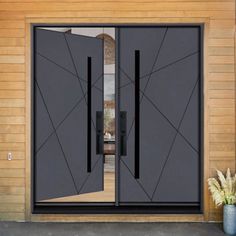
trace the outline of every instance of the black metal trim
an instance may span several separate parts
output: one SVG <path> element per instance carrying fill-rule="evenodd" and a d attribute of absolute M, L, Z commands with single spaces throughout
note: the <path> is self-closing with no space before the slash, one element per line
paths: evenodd
<path fill-rule="evenodd" d="M 57 23 L 32 23 L 31 25 L 34 27 L 44 27 L 48 28 L 52 27 L 61 28 L 70 27 L 68 28 L 77 27 L 90 27 L 88 28 L 97 27 L 104 27 L 102 28 L 111 27 L 117 28 L 122 27 L 128 27 L 126 28 L 133 27 L 131 28 L 138 27 L 136 28 L 145 27 L 152 28 L 161 27 L 165 27 L 163 28 L 170 27 L 191 27 L 189 28 L 196 27 L 201 27 L 205 24 L 203 23 L 68 23 Z"/>
<path fill-rule="evenodd" d="M 32 47 L 31 54 L 31 110 L 31 127 L 32 125 L 31 134 L 31 180 L 31 206 L 32 214 L 107 214 L 203 214 L 203 196 L 204 192 L 203 185 L 204 176 L 203 176 L 204 138 L 204 111 L 203 74 L 203 50 L 204 52 L 203 41 L 204 23 L 185 23 L 177 24 L 173 23 L 169 24 L 159 24 L 155 23 L 151 24 L 142 23 L 124 24 L 103 24 L 99 23 L 95 24 L 77 24 L 79 23 L 71 24 L 51 24 L 33 23 L 31 26 L 31 43 Z M 147 205 L 140 206 L 136 202 L 137 206 L 128 206 L 123 203 L 119 203 L 119 194 L 117 191 L 119 188 L 119 182 L 117 176 L 119 172 L 119 146 L 120 144 L 118 139 L 119 135 L 119 115 L 117 115 L 119 111 L 119 76 L 117 73 L 118 69 L 117 64 L 119 60 L 119 50 L 117 50 L 119 43 L 119 27 L 150 27 L 148 28 L 157 27 L 199 27 L 201 34 L 200 46 L 201 50 L 201 83 L 200 87 L 201 93 L 201 123 L 200 127 L 201 133 L 201 155 L 200 153 L 201 167 L 200 173 L 201 179 L 201 189 L 200 204 L 196 205 L 197 204 L 189 205 L 177 205 L 146 206 Z M 115 103 L 116 109 L 116 166 L 116 175 L 115 179 L 116 185 L 116 199 L 115 203 L 91 203 L 85 205 L 82 203 L 57 203 L 56 205 L 53 203 L 40 203 L 36 202 L 36 185 L 35 178 L 36 168 L 34 159 L 35 145 L 34 131 L 35 125 L 34 108 L 35 101 L 34 97 L 35 93 L 34 84 L 34 77 L 36 69 L 35 66 L 35 49 L 36 41 L 35 32 L 37 27 L 99 27 L 115 27 L 116 33 L 116 81 L 115 85 L 116 89 Z M 100 206 L 96 205 L 100 204 Z"/>
<path fill-rule="evenodd" d="M 75 204 L 71 203 L 65 203 L 59 205 L 55 203 L 48 204 L 35 204 L 33 214 L 92 214 L 105 214 L 103 213 L 110 214 L 200 214 L 199 209 L 200 209 L 199 205 L 194 204 L 192 205 L 187 205 L 181 204 L 177 205 L 169 204 L 171 205 L 165 204 L 161 204 L 153 206 L 154 205 L 131 205 L 121 204 L 118 206 L 113 205 L 115 204 L 109 203 L 110 204 L 97 203 L 97 205 L 93 204 L 84 204 L 79 206 Z"/>
<path fill-rule="evenodd" d="M 199 118 L 199 133 L 200 131 L 199 140 L 199 154 L 200 152 L 199 157 L 200 157 L 199 162 L 199 172 L 200 180 L 199 185 L 200 193 L 199 191 L 200 207 L 200 211 L 203 212 L 204 210 L 204 126 L 204 76 L 204 43 L 203 45 L 204 39 L 204 25 L 200 25 L 199 28 L 199 46 L 200 50 L 199 61 L 199 68 L 200 72 L 199 85 L 199 95 L 200 100 L 199 111 L 200 120 Z"/>
<path fill-rule="evenodd" d="M 120 133 L 120 115 L 119 117 L 120 111 L 120 106 L 119 102 L 120 98 L 120 92 L 119 87 L 120 89 L 119 70 L 119 28 L 115 28 L 115 118 L 115 167 L 115 206 L 119 206 L 119 197 L 120 199 L 119 193 L 120 183 L 119 183 L 120 163 L 120 139 L 119 141 Z"/>

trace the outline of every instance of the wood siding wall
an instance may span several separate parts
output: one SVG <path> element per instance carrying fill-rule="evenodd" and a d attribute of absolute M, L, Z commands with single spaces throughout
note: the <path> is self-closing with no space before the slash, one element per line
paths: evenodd
<path fill-rule="evenodd" d="M 0 0 L 0 6 L 0 220 L 58 220 L 62 221 L 69 220 L 73 221 L 80 220 L 79 216 L 31 216 L 30 211 L 30 118 L 29 112 L 30 102 L 30 56 L 30 33 L 29 26 L 31 22 L 97 23 L 158 23 L 165 22 L 175 23 L 207 22 L 207 28 L 205 32 L 205 76 L 204 80 L 205 86 L 205 147 L 205 180 L 210 175 L 214 175 L 215 167 L 224 170 L 228 167 L 235 171 L 235 75 L 236 45 L 235 22 L 235 0 L 129 0 L 39 0 Z M 221 220 L 221 209 L 214 208 L 205 184 L 204 211 L 204 216 L 132 216 L 114 216 L 113 220 L 148 221 L 166 221 L 171 220 L 178 221 Z M 83 220 L 112 220 L 111 216 L 89 216 Z M 7 160 L 7 152 L 12 152 L 13 156 L 12 162 Z"/>

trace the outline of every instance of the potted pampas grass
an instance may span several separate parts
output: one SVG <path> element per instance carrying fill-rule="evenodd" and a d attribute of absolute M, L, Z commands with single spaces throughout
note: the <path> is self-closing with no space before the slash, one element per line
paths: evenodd
<path fill-rule="evenodd" d="M 213 200 L 217 207 L 222 205 L 224 206 L 223 215 L 223 227 L 226 234 L 231 235 L 236 235 L 236 181 L 236 174 L 233 176 L 231 176 L 230 169 L 228 168 L 225 177 L 221 171 L 217 170 L 218 180 L 214 178 L 209 178 L 208 181 L 209 189 L 212 195 Z"/>

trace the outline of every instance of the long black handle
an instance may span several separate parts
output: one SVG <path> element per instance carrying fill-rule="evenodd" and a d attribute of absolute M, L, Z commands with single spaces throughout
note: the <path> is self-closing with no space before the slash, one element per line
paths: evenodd
<path fill-rule="evenodd" d="M 127 154 L 127 135 L 126 118 L 126 113 L 125 111 L 121 111 L 120 114 L 120 155 L 122 156 L 126 156 Z"/>
<path fill-rule="evenodd" d="M 96 114 L 96 154 L 103 154 L 104 145 L 103 134 L 103 112 L 101 111 L 97 111 Z"/>
<path fill-rule="evenodd" d="M 139 50 L 135 50 L 135 138 L 134 157 L 135 161 L 134 172 L 134 176 L 137 180 L 139 178 L 140 172 L 140 168 L 139 164 L 140 160 L 140 149 L 139 151 L 140 145 L 140 101 L 140 97 L 139 93 L 140 89 L 140 52 Z"/>
<path fill-rule="evenodd" d="M 91 122 L 92 122 L 91 118 L 92 100 L 92 72 L 91 74 L 92 68 L 92 59 L 91 57 L 87 57 L 87 172 L 91 172 L 91 137 Z"/>

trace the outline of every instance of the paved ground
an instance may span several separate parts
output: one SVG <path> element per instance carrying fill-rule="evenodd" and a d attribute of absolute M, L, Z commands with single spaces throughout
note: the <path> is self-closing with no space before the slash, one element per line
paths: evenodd
<path fill-rule="evenodd" d="M 4 222 L 0 222 L 0 236 L 155 236 L 221 236 L 226 235 L 222 232 L 222 228 L 221 224 L 205 223 L 26 223 Z"/>

